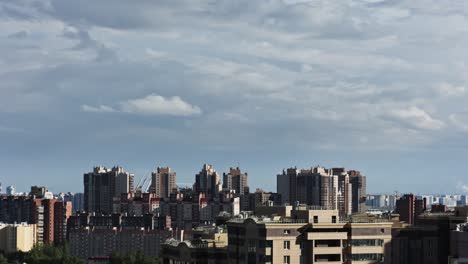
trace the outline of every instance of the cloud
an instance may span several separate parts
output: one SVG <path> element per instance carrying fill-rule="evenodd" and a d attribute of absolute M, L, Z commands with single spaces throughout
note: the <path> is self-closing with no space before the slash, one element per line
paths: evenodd
<path fill-rule="evenodd" d="M 23 39 L 27 37 L 29 33 L 27 31 L 23 30 L 21 31 L 19 31 L 15 33 L 13 33 L 9 35 L 8 34 L 8 38 L 13 39 Z"/>
<path fill-rule="evenodd" d="M 461 114 L 451 114 L 449 117 L 449 119 L 453 125 L 460 129 L 460 130 L 464 132 L 468 132 L 468 122 L 467 113 L 463 113 Z"/>
<path fill-rule="evenodd" d="M 464 95 L 466 90 L 464 86 L 457 86 L 447 83 L 443 83 L 436 87 L 436 91 L 441 95 L 446 96 L 459 96 Z"/>
<path fill-rule="evenodd" d="M 196 115 L 201 114 L 201 110 L 198 106 L 194 106 L 184 101 L 179 97 L 175 96 L 168 98 L 154 94 L 152 94 L 143 98 L 130 100 L 120 103 L 121 109 L 124 112 L 141 114 L 150 115 L 162 115 L 185 116 Z"/>
<path fill-rule="evenodd" d="M 103 105 L 100 105 L 96 107 L 87 105 L 82 105 L 81 108 L 82 111 L 87 112 L 103 113 L 116 112 L 114 111 L 116 110 L 111 107 Z"/>
<path fill-rule="evenodd" d="M 82 111 L 89 112 L 103 113 L 116 112 L 121 112 L 146 115 L 160 115 L 185 116 L 198 115 L 202 113 L 201 109 L 197 106 L 192 105 L 184 101 L 179 96 L 168 97 L 168 98 L 154 94 L 152 94 L 142 98 L 129 100 L 121 102 L 120 103 L 117 110 L 112 107 L 104 105 L 100 105 L 96 107 L 87 105 L 82 105 L 81 107 Z"/>
<path fill-rule="evenodd" d="M 438 130 L 444 127 L 445 123 L 432 117 L 427 112 L 420 108 L 415 106 L 408 107 L 410 108 L 392 110 L 387 113 L 389 117 L 413 127 L 421 129 L 430 130 Z"/>

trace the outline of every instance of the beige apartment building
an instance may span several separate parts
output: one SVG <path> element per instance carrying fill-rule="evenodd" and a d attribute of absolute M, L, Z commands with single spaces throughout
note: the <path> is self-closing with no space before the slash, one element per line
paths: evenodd
<path fill-rule="evenodd" d="M 338 210 L 324 210 L 300 208 L 291 212 L 291 218 L 260 218 L 252 217 L 245 219 L 235 219 L 228 222 L 228 251 L 229 263 L 236 264 L 248 263 L 283 264 L 291 263 L 296 264 L 329 263 L 336 264 L 342 263 L 349 264 L 391 263 L 391 242 L 393 222 L 385 219 L 363 218 L 348 219 L 344 220 L 340 219 Z"/>
<path fill-rule="evenodd" d="M 260 218 L 253 217 L 245 219 L 235 219 L 228 222 L 228 263 L 234 264 L 255 263 L 271 263 L 292 264 L 301 262 L 301 248 L 298 238 L 300 234 L 298 230 L 307 223 L 303 220 L 289 220 L 277 218 Z"/>
<path fill-rule="evenodd" d="M 0 251 L 3 251 L 7 253 L 20 252 L 27 252 L 32 249 L 36 242 L 36 225 L 26 224 L 27 223 L 15 224 L 6 224 L 0 223 Z"/>

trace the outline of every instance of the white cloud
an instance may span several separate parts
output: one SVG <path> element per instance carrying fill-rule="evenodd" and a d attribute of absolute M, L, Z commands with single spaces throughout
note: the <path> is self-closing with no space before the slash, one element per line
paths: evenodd
<path fill-rule="evenodd" d="M 87 112 L 103 113 L 118 112 L 122 112 L 147 115 L 161 115 L 184 116 L 197 115 L 202 113 L 201 109 L 197 106 L 192 105 L 184 101 L 179 96 L 174 96 L 168 98 L 154 94 L 152 94 L 142 98 L 129 100 L 120 102 L 118 108 L 114 108 L 106 105 L 92 106 L 86 104 L 81 106 L 81 110 Z"/>
<path fill-rule="evenodd" d="M 462 86 L 457 86 L 447 83 L 443 83 L 436 87 L 436 91 L 440 94 L 444 96 L 460 96 L 464 94 L 465 94 L 466 89 Z"/>
<path fill-rule="evenodd" d="M 192 105 L 184 101 L 179 97 L 175 96 L 168 98 L 154 94 L 152 94 L 143 98 L 125 101 L 120 104 L 122 112 L 142 114 L 149 115 L 164 115 L 183 116 L 187 116 L 201 114 L 201 109 L 197 106 Z"/>
<path fill-rule="evenodd" d="M 408 125 L 421 129 L 434 130 L 438 130 L 444 127 L 445 125 L 443 121 L 434 118 L 424 110 L 420 108 L 415 106 L 411 106 L 411 107 L 403 109 L 398 109 L 389 111 L 387 115 L 392 118 L 396 119 Z"/>
<path fill-rule="evenodd" d="M 116 112 L 114 111 L 116 110 L 111 107 L 104 105 L 100 105 L 96 107 L 94 106 L 90 106 L 85 104 L 81 106 L 81 110 L 85 112 L 92 112 L 101 113 L 112 112 Z"/>

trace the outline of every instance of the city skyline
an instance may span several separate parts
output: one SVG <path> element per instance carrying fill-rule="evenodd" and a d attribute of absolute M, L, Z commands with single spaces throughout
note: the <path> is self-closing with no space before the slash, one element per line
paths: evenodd
<path fill-rule="evenodd" d="M 27 190 L 27 185 L 44 183 L 53 191 L 73 191 L 81 182 L 81 173 L 96 165 L 120 165 L 142 176 L 155 166 L 169 166 L 178 172 L 179 182 L 190 182 L 200 165 L 207 162 L 215 165 L 220 171 L 239 164 L 250 174 L 250 186 L 274 190 L 275 174 L 290 166 L 305 167 L 318 165 L 358 168 L 369 177 L 368 190 L 375 192 L 419 192 L 423 193 L 468 192 L 468 182 L 462 173 L 468 156 L 468 124 L 466 63 L 468 58 L 464 47 L 468 45 L 466 16 L 468 9 L 463 2 L 426 0 L 416 1 L 354 0 L 342 2 L 296 0 L 220 1 L 143 1 L 140 5 L 118 0 L 64 2 L 56 0 L 33 0 L 29 1 L 0 1 L 0 180 L 6 185 L 14 184 L 20 190 Z"/>

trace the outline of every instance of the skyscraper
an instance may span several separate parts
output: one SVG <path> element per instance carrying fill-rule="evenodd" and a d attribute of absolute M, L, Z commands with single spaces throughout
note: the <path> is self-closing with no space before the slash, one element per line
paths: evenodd
<path fill-rule="evenodd" d="M 359 171 L 353 170 L 349 170 L 348 173 L 350 178 L 350 182 L 352 185 L 352 212 L 355 213 L 362 213 L 366 212 L 367 209 L 365 204 L 366 200 L 366 176 L 362 175 Z"/>
<path fill-rule="evenodd" d="M 235 192 L 242 195 L 248 193 L 249 193 L 248 180 L 248 174 L 246 173 L 242 173 L 239 167 L 233 168 L 231 166 L 229 173 L 223 173 L 223 188 L 229 190 L 235 190 Z"/>
<path fill-rule="evenodd" d="M 126 172 L 120 167 L 113 167 L 111 170 L 104 167 L 95 167 L 92 172 L 84 174 L 84 209 L 89 212 L 95 212 L 112 213 L 113 201 L 114 198 L 120 198 L 121 193 L 133 193 L 134 176 L 133 174 Z"/>
<path fill-rule="evenodd" d="M 170 194 L 177 190 L 176 183 L 176 173 L 171 171 L 170 167 L 158 167 L 156 171 L 152 173 L 152 180 L 150 189 L 152 193 L 156 194 L 156 198 L 166 198 L 170 197 Z"/>
<path fill-rule="evenodd" d="M 221 189 L 220 178 L 218 174 L 215 170 L 213 166 L 208 164 L 204 164 L 202 170 L 197 174 L 194 186 L 194 190 L 197 195 L 201 193 L 205 194 L 207 198 L 212 198 L 218 196 L 220 189 Z"/>

